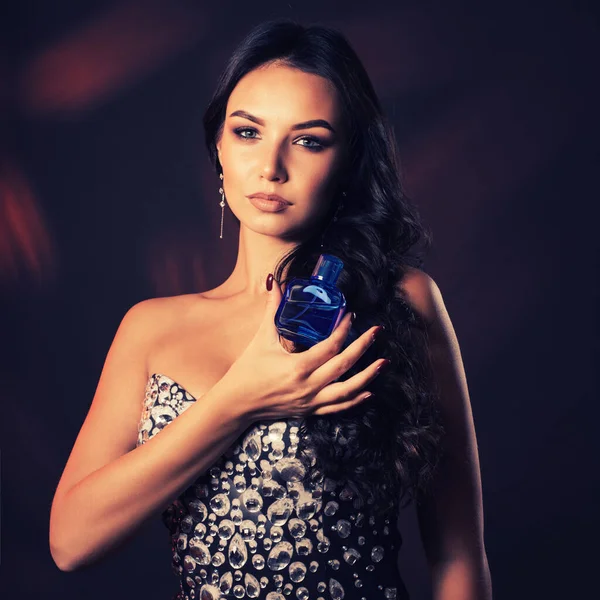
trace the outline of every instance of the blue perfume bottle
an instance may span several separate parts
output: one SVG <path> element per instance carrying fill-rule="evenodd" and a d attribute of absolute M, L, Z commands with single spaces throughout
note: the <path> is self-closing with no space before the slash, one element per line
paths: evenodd
<path fill-rule="evenodd" d="M 309 347 L 327 338 L 332 332 L 344 314 L 346 306 L 346 300 L 344 295 L 335 285 L 339 275 L 344 265 L 340 259 L 330 254 L 321 254 L 309 280 L 301 278 L 293 278 L 286 287 L 285 292 L 275 317 L 275 326 L 281 336 L 298 344 Z"/>

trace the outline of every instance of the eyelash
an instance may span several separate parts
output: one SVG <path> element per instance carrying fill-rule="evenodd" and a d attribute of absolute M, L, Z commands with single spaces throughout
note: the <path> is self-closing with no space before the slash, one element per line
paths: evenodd
<path fill-rule="evenodd" d="M 312 142 L 316 144 L 310 146 L 302 144 L 300 145 L 313 152 L 319 152 L 324 149 L 325 145 L 317 138 L 310 136 L 304 136 L 299 140 L 307 140 Z M 245 131 L 250 131 L 258 133 L 256 129 L 251 127 L 242 127 L 234 129 L 235 135 L 244 140 L 257 139 L 255 138 L 250 138 L 240 134 Z"/>

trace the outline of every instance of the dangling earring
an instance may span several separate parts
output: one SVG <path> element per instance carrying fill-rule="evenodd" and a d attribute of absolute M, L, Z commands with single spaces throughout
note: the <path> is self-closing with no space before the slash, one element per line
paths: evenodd
<path fill-rule="evenodd" d="M 225 197 L 223 187 L 219 187 L 219 192 L 221 195 L 221 202 L 219 203 L 222 209 L 221 215 L 220 234 L 220 239 L 224 238 L 223 237 L 223 225 L 224 217 Z M 220 175 L 220 179 L 223 180 L 223 175 L 222 172 Z"/>

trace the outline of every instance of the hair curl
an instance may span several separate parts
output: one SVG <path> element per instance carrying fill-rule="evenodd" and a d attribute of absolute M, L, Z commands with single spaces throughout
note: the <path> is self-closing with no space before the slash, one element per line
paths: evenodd
<path fill-rule="evenodd" d="M 386 514 L 406 495 L 407 504 L 428 486 L 441 454 L 441 427 L 432 383 L 425 322 L 402 294 L 400 282 L 409 269 L 423 267 L 423 255 L 431 244 L 431 233 L 423 226 L 417 210 L 402 189 L 394 132 L 383 113 L 375 91 L 362 63 L 342 33 L 325 25 L 304 26 L 288 19 L 279 19 L 256 26 L 235 50 L 219 80 L 204 117 L 206 143 L 212 164 L 220 171 L 216 145 L 224 126 L 226 105 L 233 88 L 246 73 L 274 61 L 327 79 L 338 89 L 346 131 L 350 133 L 347 160 L 339 179 L 338 200 L 342 187 L 345 192 L 343 208 L 334 222 L 330 220 L 339 203 L 332 201 L 326 220 L 330 225 L 310 235 L 281 259 L 273 273 L 281 285 L 296 277 L 309 277 L 320 254 L 325 251 L 343 259 L 344 267 L 337 284 L 347 298 L 347 309 L 357 313 L 347 344 L 374 324 L 384 324 L 385 330 L 341 380 L 349 378 L 382 356 L 392 362 L 368 387 L 375 397 L 348 410 L 329 415 L 308 417 L 300 430 L 299 452 L 307 456 L 309 436 L 316 461 L 306 476 L 344 479 L 362 501 L 373 505 L 373 511 Z"/>

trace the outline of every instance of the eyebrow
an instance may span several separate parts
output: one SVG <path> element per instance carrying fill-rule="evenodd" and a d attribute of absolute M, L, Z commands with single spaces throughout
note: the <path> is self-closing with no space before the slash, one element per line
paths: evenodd
<path fill-rule="evenodd" d="M 318 127 L 322 127 L 331 131 L 331 132 L 335 133 L 334 129 L 328 121 L 321 119 L 315 119 L 295 124 L 292 126 L 291 130 L 298 130 Z M 265 124 L 263 120 L 243 110 L 236 110 L 229 115 L 230 117 L 237 116 L 245 118 L 262 126 Z"/>

